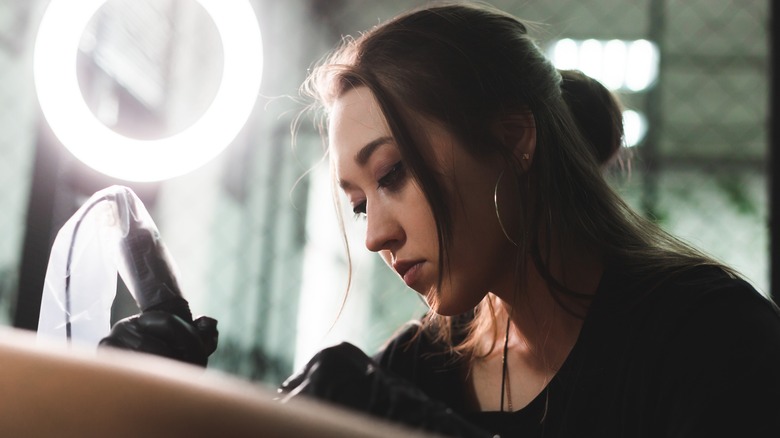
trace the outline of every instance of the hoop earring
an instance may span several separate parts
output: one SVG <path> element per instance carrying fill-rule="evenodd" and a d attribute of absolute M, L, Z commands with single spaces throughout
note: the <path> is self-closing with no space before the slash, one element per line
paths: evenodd
<path fill-rule="evenodd" d="M 514 246 L 518 247 L 519 245 L 510 237 L 505 228 L 500 216 L 497 197 L 498 189 L 499 184 L 503 176 L 505 171 L 503 169 L 498 178 L 494 188 L 494 203 L 496 216 L 501 229 L 505 236 L 507 240 L 511 242 Z"/>

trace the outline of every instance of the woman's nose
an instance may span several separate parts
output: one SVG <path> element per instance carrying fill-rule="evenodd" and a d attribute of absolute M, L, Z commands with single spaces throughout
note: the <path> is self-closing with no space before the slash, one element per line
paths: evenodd
<path fill-rule="evenodd" d="M 394 249 L 403 239 L 404 234 L 403 228 L 395 216 L 391 209 L 379 207 L 372 208 L 370 206 L 367 212 L 367 227 L 365 244 L 367 249 L 373 252 L 377 252 L 388 249 Z"/>

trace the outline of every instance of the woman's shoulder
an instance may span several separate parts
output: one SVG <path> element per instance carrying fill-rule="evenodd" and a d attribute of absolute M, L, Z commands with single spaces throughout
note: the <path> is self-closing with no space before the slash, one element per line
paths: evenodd
<path fill-rule="evenodd" d="M 699 321 L 703 324 L 717 325 L 744 336 L 753 335 L 769 340 L 774 339 L 780 346 L 780 309 L 771 299 L 765 296 L 745 280 L 719 267 L 698 267 L 687 273 L 682 273 L 673 282 L 672 290 L 686 298 L 682 301 L 688 305 L 688 313 L 693 321 Z"/>
<path fill-rule="evenodd" d="M 748 282 L 724 268 L 716 266 L 693 266 L 688 268 L 672 270 L 645 276 L 627 273 L 617 273 L 613 278 L 598 311 L 607 314 L 606 320 L 615 322 L 638 338 L 644 339 L 648 344 L 668 347 L 676 345 L 689 350 L 688 344 L 694 344 L 703 348 L 710 347 L 715 351 L 732 344 L 732 348 L 750 347 L 751 352 L 758 354 L 765 349 L 780 349 L 780 310 L 776 304 L 759 292 Z"/>
<path fill-rule="evenodd" d="M 696 266 L 670 275 L 668 280 L 661 283 L 662 291 L 659 297 L 662 301 L 667 300 L 679 301 L 683 305 L 704 311 L 708 309 L 715 311 L 720 310 L 736 316 L 741 311 L 745 311 L 755 314 L 760 314 L 780 322 L 780 312 L 775 304 L 768 298 L 764 296 L 745 280 L 721 267 L 715 266 Z"/>
<path fill-rule="evenodd" d="M 669 434 L 710 436 L 698 431 L 717 429 L 714 419 L 722 420 L 726 431 L 736 424 L 746 428 L 746 436 L 767 436 L 750 433 L 749 427 L 767 424 L 766 412 L 780 408 L 780 375 L 776 371 L 780 365 L 780 313 L 775 305 L 747 282 L 726 269 L 716 266 L 693 266 L 682 269 L 662 270 L 649 274 L 610 269 L 602 280 L 603 286 L 594 300 L 592 310 L 586 319 L 578 357 L 585 361 L 588 372 L 604 378 L 593 381 L 616 392 L 625 387 L 627 398 L 638 393 L 637 403 L 651 403 L 660 424 L 665 424 Z M 755 401 L 771 397 L 778 401 L 757 407 Z"/>
<path fill-rule="evenodd" d="M 658 372 L 669 377 L 660 387 L 672 402 L 669 408 L 671 417 L 683 422 L 696 423 L 691 419 L 703 420 L 699 426 L 706 423 L 706 419 L 731 417 L 756 426 L 767 423 L 757 412 L 777 409 L 780 405 L 776 395 L 780 389 L 780 376 L 776 371 L 780 365 L 780 312 L 775 304 L 744 280 L 719 267 L 697 267 L 669 278 L 658 292 L 658 305 L 654 306 L 654 336 L 646 338 L 659 347 Z M 771 396 L 775 401 L 759 408 L 752 400 L 769 400 Z M 686 409 L 691 409 L 689 416 L 678 414 Z M 745 435 L 752 435 L 747 427 Z"/>
<path fill-rule="evenodd" d="M 673 313 L 675 309 L 686 313 L 694 309 L 703 309 L 727 305 L 760 309 L 773 317 L 780 318 L 780 312 L 775 304 L 746 281 L 726 268 L 713 265 L 701 265 L 670 269 L 660 269 L 653 272 L 640 273 L 628 271 L 622 271 L 618 268 L 611 269 L 606 295 L 612 295 L 606 300 L 611 304 L 620 304 L 634 308 L 642 308 L 648 311 L 657 310 L 669 314 Z"/>
<path fill-rule="evenodd" d="M 643 345 L 646 352 L 663 351 L 678 348 L 684 352 L 680 354 L 694 362 L 700 362 L 687 353 L 700 348 L 709 349 L 716 355 L 724 348 L 741 349 L 748 346 L 746 353 L 760 355 L 762 351 L 777 350 L 780 357 L 780 309 L 747 282 L 725 269 L 717 266 L 693 266 L 688 268 L 663 271 L 641 275 L 624 270 L 612 270 L 607 273 L 586 320 L 592 331 L 608 337 L 628 337 L 633 345 Z"/>

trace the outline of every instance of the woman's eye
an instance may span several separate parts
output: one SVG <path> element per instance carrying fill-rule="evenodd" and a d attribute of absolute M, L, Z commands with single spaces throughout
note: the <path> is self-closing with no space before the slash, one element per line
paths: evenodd
<path fill-rule="evenodd" d="M 398 188 L 404 181 L 406 174 L 406 170 L 403 163 L 399 161 L 392 166 L 377 182 L 378 188 L 394 190 Z M 365 200 L 353 206 L 353 213 L 356 219 L 366 218 L 367 202 Z"/>
<path fill-rule="evenodd" d="M 388 188 L 392 189 L 397 187 L 404 179 L 406 175 L 406 170 L 403 162 L 400 161 L 393 165 L 390 169 L 385 175 L 378 180 L 378 184 L 379 188 Z"/>
<path fill-rule="evenodd" d="M 365 217 L 366 211 L 366 201 L 363 201 L 353 207 L 353 212 L 356 220 L 357 219 Z"/>

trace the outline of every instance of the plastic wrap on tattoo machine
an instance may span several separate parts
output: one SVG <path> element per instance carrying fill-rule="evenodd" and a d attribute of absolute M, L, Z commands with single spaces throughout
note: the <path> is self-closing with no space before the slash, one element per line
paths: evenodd
<path fill-rule="evenodd" d="M 188 321 L 192 321 L 188 303 L 182 298 L 177 279 L 177 270 L 150 215 L 138 197 L 131 189 L 121 186 L 112 186 L 94 194 L 60 229 L 52 247 L 43 290 L 37 336 L 94 346 L 109 333 L 111 308 L 115 297 L 118 273 L 142 311 L 163 310 L 176 314 Z"/>

